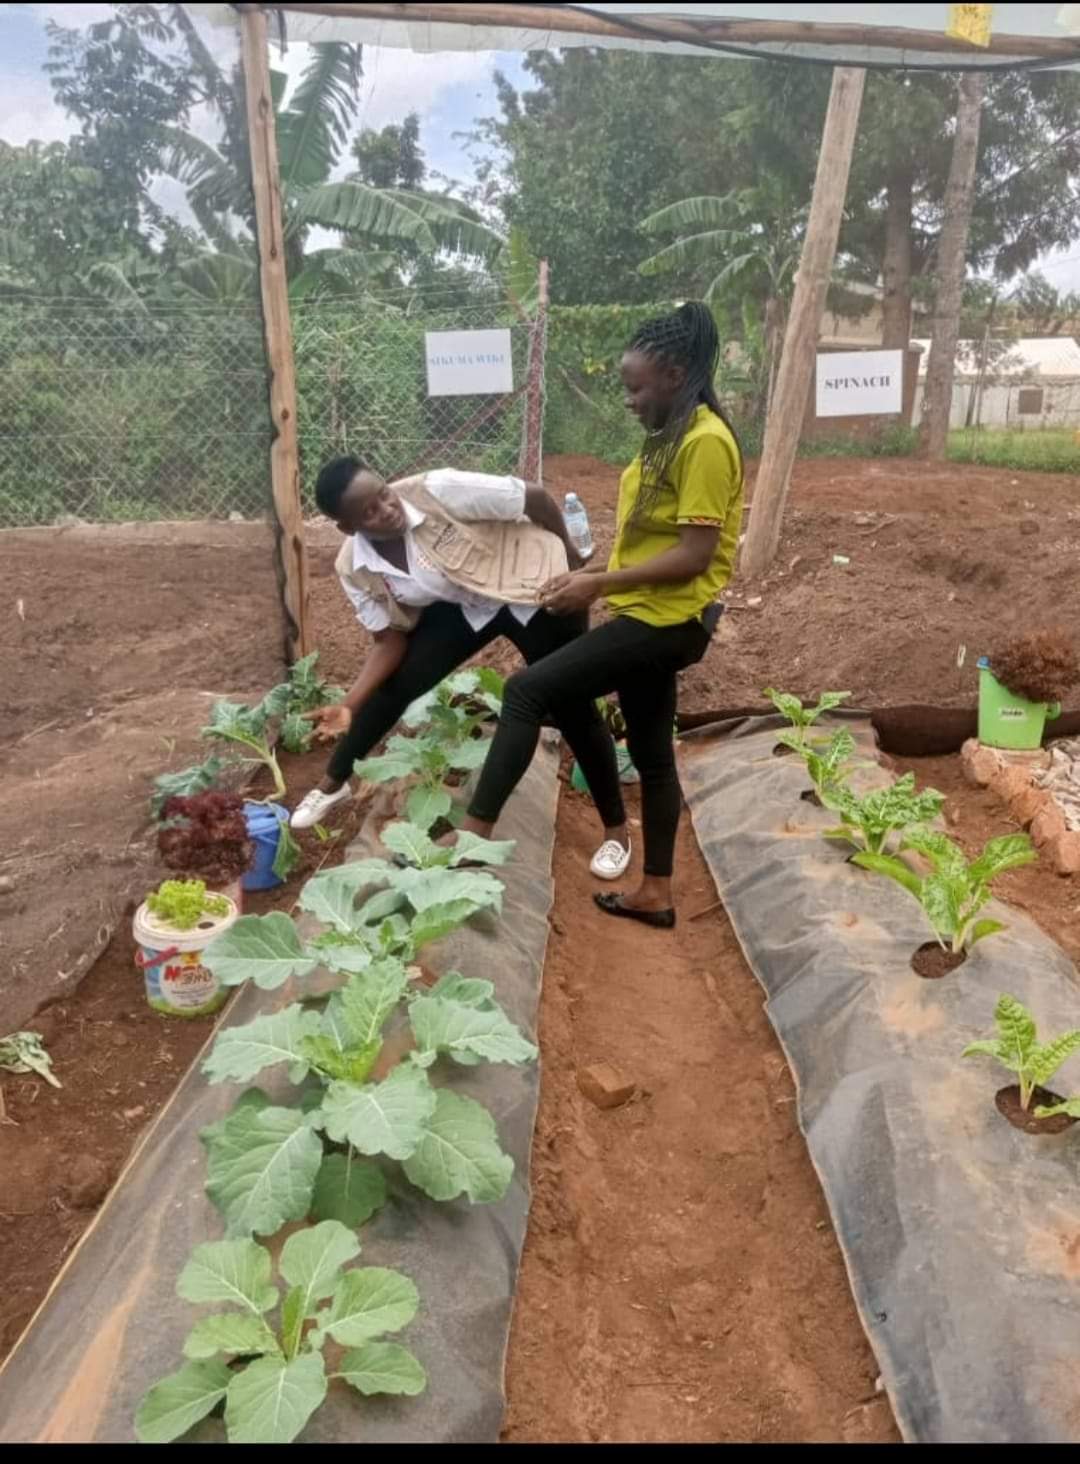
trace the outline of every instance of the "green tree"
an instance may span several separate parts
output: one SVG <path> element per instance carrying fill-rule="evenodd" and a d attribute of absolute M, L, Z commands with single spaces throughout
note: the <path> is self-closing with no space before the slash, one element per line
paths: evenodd
<path fill-rule="evenodd" d="M 883 280 L 884 344 L 895 347 L 905 346 L 910 335 L 912 299 L 926 294 L 946 213 L 945 200 L 957 106 L 955 75 L 942 73 L 872 74 L 868 77 L 840 247 L 866 280 Z M 982 110 L 974 205 L 968 248 L 968 265 L 1006 284 L 1042 254 L 1072 242 L 1080 231 L 1080 77 L 1065 71 L 988 75 Z"/>
<path fill-rule="evenodd" d="M 718 197 L 686 198 L 645 218 L 640 226 L 645 234 L 677 233 L 675 241 L 642 262 L 639 271 L 646 276 L 673 274 L 690 290 L 701 295 L 737 322 L 749 299 L 758 307 L 762 323 L 760 360 L 750 359 L 751 370 L 758 382 L 754 411 L 767 411 L 770 404 L 805 227 L 805 209 L 794 207 L 775 178 L 765 177 L 759 185 Z M 744 333 L 753 340 L 755 332 Z"/>
<path fill-rule="evenodd" d="M 412 111 L 401 124 L 391 124 L 378 131 L 368 128 L 363 129 L 353 141 L 351 152 L 357 164 L 355 176 L 375 188 L 416 190 L 422 188 L 427 172 L 426 164 L 419 140 L 419 115 Z"/>
<path fill-rule="evenodd" d="M 146 253 L 151 249 L 150 226 L 161 224 L 161 212 L 148 197 L 147 185 L 162 168 L 163 129 L 185 125 L 192 105 L 199 99 L 198 87 L 182 49 L 171 50 L 178 38 L 172 12 L 181 11 L 182 6 L 118 5 L 114 17 L 80 30 L 48 22 L 49 58 L 46 67 L 56 101 L 80 124 L 80 133 L 68 144 L 71 163 L 95 170 L 119 245 Z"/>
<path fill-rule="evenodd" d="M 552 264 L 552 298 L 558 303 L 632 303 L 656 298 L 656 287 L 637 270 L 650 248 L 641 221 L 667 206 L 691 197 L 720 196 L 759 184 L 764 174 L 775 178 L 795 200 L 809 199 L 818 136 L 827 93 L 827 76 L 817 68 L 752 66 L 736 61 L 576 49 L 528 56 L 529 88 L 519 93 L 502 76 L 496 81 L 500 115 L 482 120 L 472 137 L 477 174 L 472 201 L 496 209 L 508 224 L 520 228 L 535 252 Z M 757 83 L 767 72 L 774 78 L 768 107 L 762 104 Z"/>

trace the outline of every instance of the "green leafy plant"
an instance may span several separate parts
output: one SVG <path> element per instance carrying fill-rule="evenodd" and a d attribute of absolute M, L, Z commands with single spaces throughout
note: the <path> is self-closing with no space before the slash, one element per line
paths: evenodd
<path fill-rule="evenodd" d="M 824 832 L 826 838 L 846 840 L 859 850 L 876 854 L 886 853 L 890 835 L 899 834 L 916 825 L 925 825 L 937 817 L 944 802 L 944 795 L 933 789 L 916 791 L 914 774 L 909 772 L 885 788 L 875 790 L 859 797 L 844 783 L 821 793 L 823 803 L 841 816 L 841 826 Z"/>
<path fill-rule="evenodd" d="M 217 755 L 212 755 L 202 762 L 178 771 L 160 775 L 154 779 L 151 807 L 155 817 L 161 818 L 166 802 L 175 797 L 192 797 L 214 789 L 226 765 L 225 761 Z"/>
<path fill-rule="evenodd" d="M 837 708 L 851 696 L 851 692 L 822 692 L 815 707 L 806 707 L 797 696 L 780 692 L 773 688 L 766 688 L 763 694 L 770 700 L 778 712 L 790 722 L 793 730 L 787 737 L 794 736 L 797 746 L 791 742 L 784 743 L 798 750 L 807 742 L 809 731 L 822 715 Z"/>
<path fill-rule="evenodd" d="M 355 774 L 375 783 L 407 778 L 417 781 L 406 802 L 407 817 L 411 823 L 427 831 L 439 820 L 452 817 L 454 803 L 444 783 L 451 775 L 476 771 L 484 762 L 490 745 L 487 739 L 478 735 L 480 726 L 501 711 L 504 679 L 491 668 L 469 668 L 450 677 L 408 708 L 401 721 L 417 732 L 412 736 L 397 735 L 389 739 L 385 754 L 354 763 Z"/>
<path fill-rule="evenodd" d="M 63 1087 L 53 1073 L 51 1059 L 44 1046 L 41 1034 L 34 1031 L 18 1031 L 0 1039 L 0 1069 L 19 1074 L 34 1072 L 43 1078 L 52 1086 L 58 1088 Z"/>
<path fill-rule="evenodd" d="M 232 747 L 245 749 L 249 755 L 241 757 L 241 761 L 250 766 L 264 765 L 269 771 L 274 782 L 273 798 L 282 798 L 286 792 L 286 784 L 275 753 L 270 742 L 270 729 L 271 715 L 263 702 L 251 708 L 221 699 L 212 706 L 209 723 L 201 729 L 200 736 Z"/>
<path fill-rule="evenodd" d="M 286 751 L 296 754 L 306 751 L 310 745 L 314 730 L 312 724 L 302 714 L 341 701 L 345 693 L 342 689 L 330 684 L 318 674 L 317 667 L 319 654 L 316 650 L 294 663 L 289 671 L 288 679 L 274 687 L 261 702 L 261 710 L 279 722 L 279 741 Z"/>
<path fill-rule="evenodd" d="M 970 1043 L 963 1051 L 963 1056 L 983 1055 L 993 1057 L 1018 1078 L 1021 1108 L 1027 1111 L 1035 1090 L 1046 1085 L 1069 1056 L 1080 1050 L 1080 1029 L 1073 1029 L 1046 1043 L 1038 1042 L 1036 1024 L 1030 1012 L 1014 997 L 1004 994 L 999 997 L 994 1014 L 998 1036 Z M 1080 1100 L 1070 1099 L 1060 1104 L 1036 1109 L 1036 1117 L 1048 1117 L 1063 1112 L 1080 1118 Z"/>
<path fill-rule="evenodd" d="M 499 1200 L 511 1182 L 514 1162 L 500 1149 L 494 1119 L 477 1101 L 430 1082 L 430 1071 L 441 1057 L 467 1067 L 486 1060 L 521 1064 L 537 1053 L 496 1003 L 492 983 L 449 973 L 429 990 L 414 987 L 406 959 L 483 908 L 500 908 L 502 886 L 491 874 L 453 867 L 462 860 L 502 859 L 510 848 L 469 836 L 459 848 L 442 849 L 411 825 L 397 824 L 384 831 L 385 843 L 415 861 L 404 868 L 379 858 L 348 864 L 311 878 L 299 902 L 328 928 L 305 943 L 291 920 L 281 912 L 243 918 L 204 952 L 204 963 L 227 985 L 250 980 L 270 990 L 323 966 L 346 978 L 321 1009 L 305 1000 L 221 1033 L 203 1067 L 211 1082 L 249 1082 L 265 1068 L 287 1063 L 290 1082 L 303 1086 L 297 1107 L 276 1106 L 256 1087 L 245 1092 L 227 1117 L 201 1134 L 208 1156 L 207 1192 L 224 1217 L 229 1234 L 271 1234 L 282 1225 L 310 1214 L 359 1226 L 382 1205 L 386 1181 L 374 1159 L 398 1161 L 409 1181 L 437 1201 L 465 1195 L 475 1204 Z M 413 1050 L 384 1076 L 372 1077 L 383 1048 L 385 1027 L 399 1011 L 407 1020 Z M 357 896 L 379 882 L 385 886 L 356 907 Z"/>
<path fill-rule="evenodd" d="M 196 1305 L 213 1304 L 228 1308 L 202 1316 L 184 1342 L 185 1366 L 151 1386 L 138 1408 L 135 1431 L 141 1443 L 167 1443 L 178 1439 L 222 1404 L 229 1443 L 278 1444 L 293 1442 L 326 1398 L 330 1380 L 340 1379 L 365 1396 L 384 1394 L 415 1396 L 424 1390 L 427 1379 L 420 1361 L 402 1345 L 379 1340 L 404 1328 L 415 1316 L 420 1301 L 414 1283 L 400 1272 L 378 1267 L 349 1267 L 362 1250 L 353 1231 L 331 1218 L 290 1235 L 282 1247 L 278 1268 L 285 1294 L 273 1283 L 271 1253 L 248 1237 L 198 1245 L 176 1283 L 179 1297 Z M 330 1373 L 322 1351 L 329 1340 L 347 1349 Z"/>
<path fill-rule="evenodd" d="M 992 881 L 1006 870 L 1031 863 L 1038 857 L 1027 834 L 1007 835 L 988 841 L 979 857 L 969 864 L 961 848 L 944 834 L 919 826 L 907 831 L 901 846 L 923 855 L 931 863 L 931 873 L 921 877 L 899 856 L 861 851 L 853 857 L 852 863 L 893 879 L 919 902 L 938 942 L 954 954 L 965 952 L 980 940 L 1005 928 L 999 921 L 976 918 L 990 897 Z"/>
<path fill-rule="evenodd" d="M 151 913 L 176 930 L 192 930 L 205 915 L 221 916 L 228 912 L 229 902 L 224 896 L 207 893 L 205 882 L 201 880 L 169 880 L 162 883 L 156 891 L 148 895 L 146 903 Z"/>
<path fill-rule="evenodd" d="M 856 746 L 853 736 L 847 729 L 837 729 L 819 751 L 797 733 L 783 733 L 778 740 L 802 758 L 819 801 L 825 803 L 840 787 Z"/>

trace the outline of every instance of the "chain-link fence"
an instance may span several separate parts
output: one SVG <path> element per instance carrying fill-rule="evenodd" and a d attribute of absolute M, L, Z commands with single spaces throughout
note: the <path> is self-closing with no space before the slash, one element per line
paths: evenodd
<path fill-rule="evenodd" d="M 19 301 L 0 303 L 0 526 L 46 524 L 68 514 L 89 521 L 262 515 L 268 510 L 270 426 L 261 321 L 257 307 L 107 307 Z M 538 468 L 543 380 L 543 323 L 518 314 L 502 294 L 453 301 L 403 292 L 388 297 L 300 304 L 294 310 L 300 452 L 306 503 L 320 465 L 335 454 L 354 453 L 388 476 L 437 465 L 459 465 L 493 473 Z M 513 391 L 487 396 L 429 397 L 424 346 L 427 331 L 508 329 L 513 361 Z"/>
<path fill-rule="evenodd" d="M 0 302 L 0 525 L 40 525 L 69 514 L 89 521 L 261 514 L 267 505 L 269 422 L 261 321 L 257 307 L 204 308 L 88 306 L 20 301 Z"/>
<path fill-rule="evenodd" d="M 517 313 L 500 291 L 461 300 L 403 292 L 372 300 L 300 304 L 293 309 L 302 480 L 309 495 L 319 466 L 332 456 L 348 452 L 389 478 L 435 466 L 458 466 L 495 473 L 516 471 L 524 462 L 523 453 L 538 463 L 538 442 L 542 413 L 525 407 L 542 395 L 543 323 Z M 428 332 L 502 330 L 509 331 L 514 390 L 490 395 L 432 396 L 428 393 L 425 338 Z"/>

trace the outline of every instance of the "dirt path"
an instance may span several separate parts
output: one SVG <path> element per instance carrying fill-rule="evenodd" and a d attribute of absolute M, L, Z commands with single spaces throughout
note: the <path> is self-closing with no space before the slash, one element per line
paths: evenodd
<path fill-rule="evenodd" d="M 506 1440 L 514 1442 L 897 1442 L 889 1405 L 874 1392 L 877 1369 L 857 1317 L 819 1187 L 797 1128 L 791 1078 L 762 1009 L 762 997 L 722 912 L 686 919 L 716 901 L 714 889 L 685 819 L 678 850 L 680 927 L 674 936 L 605 920 L 591 909 L 592 880 L 581 876 L 594 840 L 590 809 L 569 792 L 562 799 L 556 845 L 556 898 L 541 1007 L 542 1097 L 533 1158 L 533 1201 L 508 1362 Z M 641 1085 L 643 1097 L 623 1108 L 600 1112 L 577 1091 L 577 1069 L 608 1060 Z"/>

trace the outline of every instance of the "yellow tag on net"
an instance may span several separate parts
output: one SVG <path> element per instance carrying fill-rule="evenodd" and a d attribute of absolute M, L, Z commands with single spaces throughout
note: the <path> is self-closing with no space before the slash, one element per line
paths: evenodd
<path fill-rule="evenodd" d="M 963 3 L 949 5 L 949 21 L 946 30 L 947 36 L 984 48 L 989 45 L 991 36 L 991 23 L 994 6 L 990 4 Z"/>

